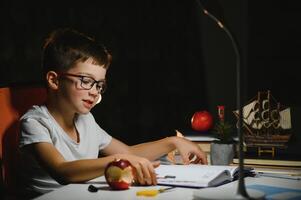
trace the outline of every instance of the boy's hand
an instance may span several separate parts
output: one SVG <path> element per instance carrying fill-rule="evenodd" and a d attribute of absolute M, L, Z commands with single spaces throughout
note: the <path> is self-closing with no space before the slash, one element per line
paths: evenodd
<path fill-rule="evenodd" d="M 206 153 L 202 151 L 200 147 L 196 144 L 184 138 L 179 137 L 175 137 L 175 141 L 174 143 L 176 148 L 180 154 L 182 158 L 183 162 L 183 164 L 191 164 L 189 163 L 197 164 L 199 163 L 204 164 L 208 164 Z"/>
<path fill-rule="evenodd" d="M 160 162 L 159 161 L 151 162 L 147 159 L 142 157 L 134 156 L 136 155 L 125 154 L 121 154 L 122 159 L 127 159 L 132 165 L 134 167 L 136 176 L 135 177 L 135 181 L 139 183 L 137 184 L 144 185 L 155 185 L 157 184 L 157 180 L 156 175 L 154 168 L 158 167 L 160 164 Z"/>

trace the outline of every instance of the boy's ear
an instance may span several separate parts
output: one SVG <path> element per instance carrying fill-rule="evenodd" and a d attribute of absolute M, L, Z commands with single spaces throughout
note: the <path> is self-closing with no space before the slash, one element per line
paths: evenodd
<path fill-rule="evenodd" d="M 48 87 L 52 89 L 58 89 L 58 74 L 54 71 L 49 71 L 48 73 L 47 71 L 46 78 Z"/>

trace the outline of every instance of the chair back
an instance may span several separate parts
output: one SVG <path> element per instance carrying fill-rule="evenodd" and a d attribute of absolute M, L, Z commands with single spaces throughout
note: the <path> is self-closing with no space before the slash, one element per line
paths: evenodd
<path fill-rule="evenodd" d="M 36 87 L 23 86 L 21 87 L 10 87 L 0 88 L 0 147 L 1 175 L 2 182 L 5 188 L 8 193 L 13 193 L 16 185 L 16 170 L 23 170 L 17 168 L 18 152 L 19 123 L 19 118 L 33 105 L 39 105 L 45 102 L 46 98 L 46 89 L 42 87 Z"/>

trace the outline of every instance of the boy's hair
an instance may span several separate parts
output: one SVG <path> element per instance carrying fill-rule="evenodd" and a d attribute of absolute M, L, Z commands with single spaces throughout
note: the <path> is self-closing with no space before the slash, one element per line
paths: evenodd
<path fill-rule="evenodd" d="M 107 69 L 111 62 L 112 58 L 110 54 L 103 45 L 98 43 L 93 39 L 77 31 L 72 29 L 67 28 L 65 29 L 59 29 L 54 31 L 50 33 L 49 37 L 47 38 L 43 47 L 42 60 L 42 65 L 44 73 L 45 74 L 50 71 L 54 71 L 59 72 L 66 71 L 74 66 L 78 61 L 85 62 L 88 58 L 92 58 L 95 64 L 102 66 Z"/>

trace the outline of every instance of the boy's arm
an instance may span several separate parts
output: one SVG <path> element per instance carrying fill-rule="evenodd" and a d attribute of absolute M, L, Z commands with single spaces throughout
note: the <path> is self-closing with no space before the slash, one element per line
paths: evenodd
<path fill-rule="evenodd" d="M 174 150 L 175 149 L 176 149 L 175 141 L 174 137 L 166 137 L 166 138 L 150 142 L 143 143 L 131 146 L 130 149 L 131 152 L 136 155 L 148 158 L 150 160 L 155 160 L 168 153 L 169 152 Z"/>
<path fill-rule="evenodd" d="M 156 183 L 156 177 L 154 169 L 159 163 L 151 163 L 148 159 L 129 154 L 122 153 L 118 153 L 104 157 L 96 159 L 86 159 L 71 161 L 66 161 L 60 153 L 52 144 L 44 142 L 40 143 L 36 143 L 23 147 L 25 151 L 28 151 L 35 156 L 38 161 L 49 173 L 55 180 L 61 184 L 66 184 L 70 183 L 83 182 L 93 179 L 100 176 L 104 174 L 104 170 L 108 163 L 116 159 L 125 159 L 129 160 L 134 167 L 136 171 L 137 175 L 137 180 L 140 184 L 155 185 Z"/>
<path fill-rule="evenodd" d="M 117 153 L 122 153 L 133 154 L 137 156 L 143 157 L 153 161 L 157 159 L 175 149 L 178 149 L 182 157 L 184 163 L 187 164 L 190 162 L 191 157 L 196 156 L 195 163 L 200 163 L 207 164 L 207 160 L 206 155 L 199 147 L 199 146 L 192 142 L 184 138 L 177 137 L 173 136 L 174 137 L 169 137 L 151 142 L 142 143 L 134 146 L 129 146 L 113 138 L 111 143 L 102 151 L 107 155 L 111 155 Z"/>
<path fill-rule="evenodd" d="M 33 155 L 34 155 L 37 160 L 49 173 L 53 178 L 61 184 L 65 184 L 75 182 L 80 182 L 90 180 L 99 176 L 103 175 L 105 167 L 109 162 L 115 160 L 114 156 L 110 156 L 99 159 L 87 159 L 71 161 L 66 161 L 59 151 L 51 144 L 46 142 L 39 142 L 41 143 L 36 143 L 28 145 L 23 147 L 25 151 L 29 151 Z"/>
<path fill-rule="evenodd" d="M 111 155 L 119 153 L 131 154 L 139 156 L 144 157 L 152 161 L 175 149 L 175 146 L 172 141 L 172 138 L 166 138 L 159 140 L 151 142 L 142 143 L 137 145 L 131 146 L 129 146 L 122 142 L 114 138 L 112 138 L 112 140 L 110 144 L 100 152 L 106 155 Z"/>
<path fill-rule="evenodd" d="M 122 142 L 112 137 L 112 139 L 109 145 L 108 145 L 103 149 L 101 151 L 102 154 L 107 155 L 111 155 L 120 153 L 125 154 L 132 154 L 130 146 L 129 146 Z"/>
<path fill-rule="evenodd" d="M 190 163 L 192 158 L 195 157 L 194 161 L 192 162 L 197 163 L 208 164 L 207 161 L 206 155 L 201 149 L 198 145 L 184 138 L 173 136 L 171 137 L 167 137 L 163 139 L 151 142 L 139 144 L 137 145 L 131 146 L 131 152 L 132 152 L 136 155 L 148 158 L 148 159 L 153 160 L 157 159 L 175 149 L 177 149 L 181 155 L 184 164 L 188 164 Z"/>

